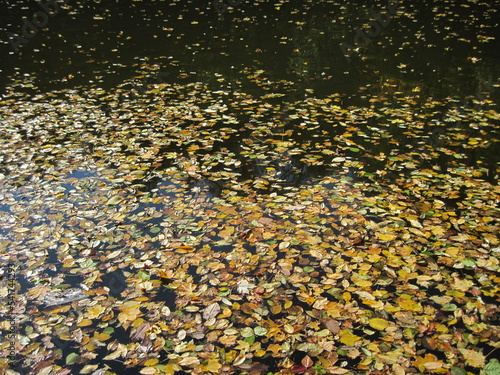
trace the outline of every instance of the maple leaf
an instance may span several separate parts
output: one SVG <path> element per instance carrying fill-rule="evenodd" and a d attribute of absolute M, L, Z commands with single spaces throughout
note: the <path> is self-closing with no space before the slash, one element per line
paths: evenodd
<path fill-rule="evenodd" d="M 459 350 L 462 354 L 469 365 L 473 367 L 480 368 L 484 366 L 486 357 L 480 352 L 479 352 L 472 350 L 460 348 Z"/>
<path fill-rule="evenodd" d="M 437 358 L 434 354 L 427 353 L 424 357 L 418 356 L 416 356 L 416 360 L 411 362 L 422 372 L 435 370 L 436 370 L 440 369 L 443 365 L 443 363 L 437 360 Z"/>
<path fill-rule="evenodd" d="M 247 280 L 243 279 L 244 280 L 240 280 L 237 284 L 237 289 L 238 293 L 243 294 L 250 294 L 250 289 L 256 288 L 255 287 L 255 285 L 251 283 L 250 284 Z"/>

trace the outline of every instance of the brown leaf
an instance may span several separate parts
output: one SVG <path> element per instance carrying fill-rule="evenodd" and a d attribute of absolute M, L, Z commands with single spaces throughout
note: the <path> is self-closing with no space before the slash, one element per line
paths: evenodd
<path fill-rule="evenodd" d="M 354 359 L 358 357 L 361 353 L 358 349 L 352 349 L 354 350 L 350 350 L 347 354 L 348 357 L 352 359 Z"/>
<path fill-rule="evenodd" d="M 307 368 L 313 366 L 314 362 L 311 358 L 311 357 L 307 355 L 302 359 L 301 364 Z"/>
<path fill-rule="evenodd" d="M 332 319 L 328 319 L 330 320 L 326 321 L 325 325 L 332 333 L 337 334 L 340 332 L 340 327 L 339 323 L 336 320 Z"/>
<path fill-rule="evenodd" d="M 132 341 L 136 341 L 143 340 L 145 336 L 146 332 L 150 327 L 150 325 L 148 322 L 144 322 L 135 329 L 135 332 L 132 333 L 131 338 Z"/>
<path fill-rule="evenodd" d="M 221 309 L 218 303 L 216 302 L 214 302 L 206 308 L 205 309 L 203 313 L 203 316 L 205 320 L 209 320 L 210 319 L 217 316 L 221 310 Z"/>

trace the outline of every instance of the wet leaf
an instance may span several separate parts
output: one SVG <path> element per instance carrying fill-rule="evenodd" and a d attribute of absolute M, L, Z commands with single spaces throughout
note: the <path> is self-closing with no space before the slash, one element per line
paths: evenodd
<path fill-rule="evenodd" d="M 254 332 L 256 336 L 264 336 L 266 335 L 268 331 L 265 327 L 258 326 L 254 328 Z"/>
<path fill-rule="evenodd" d="M 120 203 L 123 199 L 121 196 L 116 195 L 108 200 L 107 204 L 110 205 L 116 205 Z"/>
<path fill-rule="evenodd" d="M 66 363 L 67 365 L 71 365 L 75 363 L 80 359 L 80 355 L 79 355 L 76 353 L 70 353 L 70 354 L 66 356 Z"/>
<path fill-rule="evenodd" d="M 214 302 L 206 308 L 203 312 L 203 318 L 206 320 L 208 320 L 215 317 L 220 313 L 221 309 L 220 305 L 216 302 Z"/>
<path fill-rule="evenodd" d="M 470 366 L 478 368 L 483 367 L 485 364 L 485 356 L 480 352 L 468 349 L 465 349 L 461 348 L 459 349 L 462 354 L 464 358 Z"/>
<path fill-rule="evenodd" d="M 492 375 L 499 374 L 500 372 L 500 362 L 496 359 L 490 359 L 488 363 L 485 365 L 484 370 L 485 374 L 488 375 Z"/>
<path fill-rule="evenodd" d="M 378 330 L 384 330 L 389 326 L 389 322 L 387 320 L 379 318 L 372 318 L 374 319 L 370 319 L 369 323 L 370 327 L 371 327 Z"/>
<path fill-rule="evenodd" d="M 361 337 L 351 333 L 348 329 L 344 329 L 340 331 L 340 342 L 341 342 L 345 345 L 349 346 L 353 346 L 357 343 L 360 343 L 362 338 Z"/>

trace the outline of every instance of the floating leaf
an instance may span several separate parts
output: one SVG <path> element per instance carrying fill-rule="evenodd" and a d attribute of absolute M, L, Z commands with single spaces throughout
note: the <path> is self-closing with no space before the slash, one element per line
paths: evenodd
<path fill-rule="evenodd" d="M 216 302 L 214 302 L 206 308 L 205 309 L 203 313 L 203 318 L 206 320 L 208 320 L 215 317 L 220 313 L 221 309 L 220 305 Z"/>
<path fill-rule="evenodd" d="M 372 328 L 379 330 L 384 330 L 389 326 L 389 322 L 387 320 L 380 318 L 372 318 L 374 319 L 370 319 L 369 324 Z"/>
<path fill-rule="evenodd" d="M 80 355 L 76 353 L 70 353 L 70 354 L 66 356 L 66 363 L 67 365 L 71 365 L 75 363 L 80 359 Z"/>
<path fill-rule="evenodd" d="M 325 324 L 326 326 L 332 333 L 337 334 L 340 332 L 340 327 L 339 323 L 336 320 L 332 319 L 328 319 Z"/>
<path fill-rule="evenodd" d="M 265 327 L 258 326 L 254 328 L 254 332 L 256 336 L 264 336 L 266 335 L 268 331 Z"/>
<path fill-rule="evenodd" d="M 116 205 L 120 203 L 123 199 L 123 197 L 116 195 L 108 200 L 107 205 Z"/>
<path fill-rule="evenodd" d="M 359 336 L 352 334 L 349 330 L 345 329 L 340 331 L 340 342 L 348 346 L 354 346 L 355 344 L 360 342 L 362 338 Z"/>
<path fill-rule="evenodd" d="M 496 375 L 500 374 L 500 363 L 498 360 L 493 358 L 485 365 L 484 369 L 485 375 Z"/>
<path fill-rule="evenodd" d="M 483 367 L 485 364 L 485 356 L 480 352 L 473 350 L 462 348 L 459 349 L 465 359 L 470 366 L 478 368 Z"/>

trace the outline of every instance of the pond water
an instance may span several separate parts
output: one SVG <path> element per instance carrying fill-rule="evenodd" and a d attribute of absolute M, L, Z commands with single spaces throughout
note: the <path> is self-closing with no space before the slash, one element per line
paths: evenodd
<path fill-rule="evenodd" d="M 162 374 L 377 373 L 396 373 L 434 371 L 462 374 L 497 365 L 486 356 L 498 348 L 499 190 L 500 136 L 499 132 L 500 48 L 496 26 L 499 8 L 495 2 L 459 1 L 228 1 L 94 1 L 71 0 L 60 2 L 7 1 L 1 20 L 0 69 L 0 259 L 7 269 L 16 268 L 14 285 L 6 269 L 1 275 L 0 297 L 17 301 L 14 308 L 3 308 L 0 331 L 16 331 L 15 339 L 3 338 L 0 360 L 20 373 Z M 5 354 L 9 344 L 17 349 L 15 359 Z"/>
<path fill-rule="evenodd" d="M 2 44 L 2 82 L 4 86 L 14 77 L 32 76 L 34 85 L 44 92 L 51 89 L 93 85 L 109 89 L 140 73 L 159 73 L 146 79 L 146 84 L 157 81 L 176 82 L 180 79 L 201 81 L 210 84 L 212 89 L 242 89 L 253 94 L 273 87 L 259 87 L 243 79 L 248 72 L 262 69 L 270 81 L 288 80 L 291 84 L 283 93 L 292 98 L 302 98 L 310 90 L 321 96 L 337 93 L 347 94 L 350 98 L 367 99 L 369 95 L 399 91 L 410 93 L 418 89 L 419 96 L 438 98 L 455 96 L 460 100 L 478 95 L 482 89 L 499 98 L 492 85 L 498 84 L 499 42 L 496 38 L 495 21 L 498 10 L 493 3 L 442 1 L 412 3 L 403 1 L 368 1 L 346 2 L 325 1 L 241 2 L 238 6 L 228 7 L 221 17 L 220 8 L 209 3 L 201 5 L 195 2 L 118 2 L 111 7 L 105 2 L 74 2 L 69 9 L 60 8 L 48 20 L 46 26 L 18 46 L 19 40 L 12 37 Z M 32 22 L 33 12 L 44 12 L 43 8 L 26 1 L 10 3 L 2 17 L 2 28 L 5 33 L 21 33 L 24 23 L 22 17 Z M 349 51 L 349 46 L 360 47 L 358 52 Z"/>

